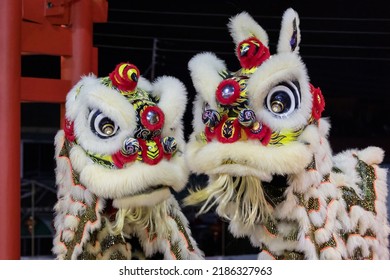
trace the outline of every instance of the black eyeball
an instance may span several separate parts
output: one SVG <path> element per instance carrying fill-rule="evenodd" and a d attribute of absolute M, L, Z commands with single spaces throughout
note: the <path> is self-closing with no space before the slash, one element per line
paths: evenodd
<path fill-rule="evenodd" d="M 91 131 L 99 137 L 103 139 L 109 138 L 115 135 L 119 129 L 115 122 L 106 116 L 100 111 L 96 109 L 95 109 L 90 112 L 88 120 L 90 125 Z"/>
<path fill-rule="evenodd" d="M 270 112 L 276 116 L 281 117 L 285 117 L 292 113 L 296 109 L 300 107 L 301 103 L 301 97 L 298 83 L 294 83 L 289 81 L 288 82 L 284 82 L 277 85 L 271 89 L 266 98 L 265 106 Z"/>

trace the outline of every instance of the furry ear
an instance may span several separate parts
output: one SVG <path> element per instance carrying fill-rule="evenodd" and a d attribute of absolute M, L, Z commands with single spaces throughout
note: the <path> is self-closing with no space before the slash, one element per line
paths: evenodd
<path fill-rule="evenodd" d="M 195 55 L 189 62 L 188 66 L 195 90 L 197 91 L 208 104 L 214 108 L 216 108 L 215 96 L 215 92 L 219 84 L 223 79 L 220 75 L 221 72 L 226 71 L 226 65 L 224 61 L 220 59 L 213 53 L 206 52 Z"/>
<path fill-rule="evenodd" d="M 268 36 L 264 29 L 246 12 L 243 12 L 231 18 L 228 26 L 230 34 L 233 39 L 235 44 L 237 45 L 243 41 L 251 37 L 255 37 L 261 41 L 263 45 L 268 46 Z"/>
<path fill-rule="evenodd" d="M 301 39 L 301 35 L 299 26 L 300 20 L 299 22 L 299 17 L 296 11 L 289 7 L 284 13 L 282 20 L 277 50 L 278 53 L 288 52 L 292 52 L 299 53 L 299 47 Z"/>
<path fill-rule="evenodd" d="M 153 89 L 152 94 L 160 98 L 158 105 L 164 113 L 165 117 L 165 123 L 163 133 L 163 135 L 171 135 L 173 130 L 181 127 L 182 118 L 184 114 L 186 108 L 187 102 L 187 92 L 186 88 L 183 83 L 176 78 L 168 76 L 163 76 L 155 80 L 152 84 Z"/>

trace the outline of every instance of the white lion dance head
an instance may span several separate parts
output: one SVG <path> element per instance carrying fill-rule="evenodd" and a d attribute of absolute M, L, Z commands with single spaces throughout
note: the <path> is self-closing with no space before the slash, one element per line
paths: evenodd
<path fill-rule="evenodd" d="M 191 172 L 209 175 L 208 187 L 192 190 L 184 202 L 188 205 L 202 204 L 200 214 L 215 208 L 216 213 L 229 221 L 229 230 L 237 237 L 248 236 L 252 244 L 260 249 L 259 258 L 264 259 L 389 259 L 388 241 L 389 231 L 386 206 L 386 170 L 377 166 L 383 161 L 383 150 L 374 146 L 363 150 L 349 150 L 333 157 L 327 138 L 330 126 L 329 121 L 321 117 L 325 104 L 321 91 L 310 83 L 306 68 L 299 54 L 301 38 L 298 15 L 292 8 L 284 12 L 276 54 L 270 54 L 267 34 L 248 13 L 243 12 L 231 18 L 228 27 L 236 47 L 236 54 L 242 68 L 237 71 L 228 70 L 226 64 L 213 53 L 207 52 L 196 55 L 189 61 L 189 69 L 197 95 L 194 105 L 193 132 L 187 145 L 186 158 Z"/>
<path fill-rule="evenodd" d="M 98 78 L 93 75 L 83 77 L 68 93 L 66 101 L 66 123 L 64 129 L 59 131 L 55 138 L 56 178 L 58 189 L 58 201 L 55 206 L 56 215 L 55 220 L 56 233 L 53 251 L 58 259 L 119 259 L 152 258 L 177 259 L 198 259 L 203 257 L 188 229 L 188 223 L 170 189 L 177 192 L 183 189 L 186 184 L 189 173 L 183 158 L 184 144 L 182 120 L 187 100 L 187 93 L 183 84 L 174 77 L 162 76 L 152 83 L 143 78 L 135 65 L 121 62 L 108 77 Z"/>

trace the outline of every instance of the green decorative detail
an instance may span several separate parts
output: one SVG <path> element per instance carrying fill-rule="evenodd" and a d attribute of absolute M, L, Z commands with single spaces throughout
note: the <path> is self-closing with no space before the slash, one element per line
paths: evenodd
<path fill-rule="evenodd" d="M 375 203 L 376 198 L 374 186 L 376 178 L 375 173 L 374 167 L 367 164 L 363 161 L 356 157 L 357 161 L 356 170 L 361 180 L 357 185 L 361 191 L 361 197 L 356 193 L 354 189 L 346 186 L 341 186 L 342 194 L 345 201 L 347 205 L 349 210 L 353 206 L 359 206 L 366 210 L 366 211 L 370 211 L 376 214 Z"/>
<path fill-rule="evenodd" d="M 288 130 L 276 131 L 272 133 L 271 138 L 269 143 L 270 145 L 281 146 L 285 145 L 296 140 L 302 133 L 304 129 L 304 127 L 301 128 L 296 130 Z"/>
<path fill-rule="evenodd" d="M 115 168 L 115 166 L 112 161 L 106 160 L 102 157 L 104 156 L 102 155 L 93 154 L 86 152 L 89 157 L 93 162 L 105 167 L 111 169 Z"/>
<path fill-rule="evenodd" d="M 207 139 L 204 132 L 200 132 L 202 133 L 197 134 L 195 137 L 197 141 L 198 142 L 203 143 L 207 143 Z"/>

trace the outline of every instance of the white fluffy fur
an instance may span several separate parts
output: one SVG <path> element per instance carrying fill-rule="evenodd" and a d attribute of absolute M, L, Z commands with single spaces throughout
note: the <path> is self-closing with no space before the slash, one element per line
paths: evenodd
<path fill-rule="evenodd" d="M 164 129 L 163 127 L 162 137 L 169 136 L 174 136 L 180 143 L 181 148 L 184 144 L 182 140 L 183 139 L 182 130 L 182 118 L 184 114 L 186 108 L 187 102 L 187 92 L 184 84 L 177 79 L 173 77 L 163 76 L 156 79 L 153 83 L 153 94 L 160 97 L 158 105 L 164 113 L 165 118 Z"/>
<path fill-rule="evenodd" d="M 307 74 L 306 69 L 300 58 L 294 54 L 290 53 L 283 53 L 272 56 L 273 57 L 264 62 L 250 78 L 247 87 L 251 105 L 253 108 L 259 120 L 264 123 L 272 129 L 278 131 L 286 128 L 295 129 L 299 128 L 305 124 L 310 116 L 311 110 L 312 98 L 308 84 L 309 80 Z M 293 112 L 287 117 L 277 118 L 269 111 L 264 109 L 265 98 L 271 89 L 279 83 L 285 81 L 291 81 L 295 80 L 299 82 L 301 94 L 301 107 L 297 110 Z"/>
<path fill-rule="evenodd" d="M 213 141 L 207 144 L 197 142 L 193 134 L 187 148 L 186 160 L 191 170 L 200 173 L 207 173 L 212 181 L 218 178 L 218 174 L 229 174 L 233 176 L 254 175 L 263 180 L 267 180 L 270 174 L 289 174 L 289 187 L 285 192 L 285 199 L 273 211 L 273 216 L 280 221 L 277 225 L 278 235 L 272 235 L 262 224 L 256 225 L 252 228 L 244 227 L 242 223 L 236 221 L 229 223 L 229 230 L 236 237 L 248 236 L 254 246 L 266 245 L 271 252 L 263 251 L 259 254 L 258 259 L 274 259 L 272 254 L 283 254 L 284 250 L 296 250 L 302 252 L 307 259 L 348 259 L 355 253 L 355 249 L 360 248 L 364 258 L 389 259 L 388 238 L 390 231 L 387 220 L 386 199 L 387 195 L 386 178 L 386 170 L 378 167 L 383 158 L 383 150 L 374 146 L 363 150 L 349 150 L 333 157 L 329 143 L 327 139 L 330 127 L 329 121 L 325 119 L 320 119 L 317 125 L 308 125 L 297 141 L 282 147 L 262 146 L 258 143 L 250 141 L 224 144 Z M 376 216 L 358 206 L 354 206 L 348 212 L 346 204 L 342 199 L 341 186 L 353 188 L 358 194 L 362 195 L 358 185 L 360 178 L 356 170 L 357 160 L 354 155 L 369 164 L 374 166 L 377 179 L 375 183 L 376 205 Z M 315 197 L 319 203 L 319 209 L 309 211 L 303 206 L 299 204 L 298 193 L 306 203 Z M 294 223 L 298 224 L 298 239 L 294 241 L 288 241 L 282 238 L 288 235 L 289 231 Z M 352 232 L 358 229 L 361 236 L 351 234 L 345 243 L 337 233 L 341 231 Z M 316 164 L 313 169 L 304 169 L 314 157 Z M 363 237 L 369 228 L 377 238 Z M 343 173 L 330 173 L 334 165 L 341 169 Z M 335 240 L 336 247 L 326 245 L 331 238 Z M 221 164 L 227 159 L 235 161 L 237 164 Z M 323 181 L 326 174 L 331 174 L 327 181 Z M 369 255 L 370 250 L 374 251 L 373 256 Z M 313 231 L 313 224 L 318 229 Z"/>
<path fill-rule="evenodd" d="M 80 180 L 84 185 L 88 186 L 88 189 L 99 197 L 110 198 L 120 198 L 125 196 L 134 195 L 143 192 L 151 186 L 161 185 L 160 184 L 172 187 L 176 191 L 182 190 L 186 183 L 188 178 L 188 173 L 183 159 L 179 157 L 174 157 L 169 161 L 163 160 L 156 165 L 146 165 L 139 162 L 135 162 L 126 168 L 115 170 L 109 170 L 97 164 L 90 164 L 85 166 L 80 172 Z"/>
<path fill-rule="evenodd" d="M 69 157 L 60 155 L 66 138 L 63 129 L 58 132 L 55 139 L 56 181 L 58 188 L 58 200 L 54 208 L 56 212 L 54 223 L 56 230 L 53 252 L 59 259 L 78 259 L 84 251 L 98 259 L 109 259 L 117 252 L 126 258 L 131 259 L 131 245 L 116 241 L 110 248 L 102 248 L 99 244 L 109 237 L 113 238 L 116 234 L 139 238 L 148 256 L 157 252 L 163 253 L 166 259 L 176 258 L 170 252 L 178 248 L 179 257 L 186 259 L 202 259 L 203 255 L 190 235 L 187 220 L 181 212 L 178 204 L 168 188 L 172 187 L 176 191 L 181 191 L 187 183 L 189 173 L 182 154 L 185 149 L 182 120 L 187 104 L 187 92 L 183 84 L 175 78 L 167 76 L 160 77 L 152 83 L 141 76 L 137 87 L 160 98 L 157 105 L 164 111 L 165 121 L 161 137 L 174 136 L 179 149 L 169 160 L 165 158 L 153 166 L 140 161 L 126 163 L 122 169 L 108 168 L 93 161 L 88 154 L 95 154 L 109 157 L 120 150 L 124 139 L 133 136 L 136 125 L 136 113 L 132 103 L 116 90 L 105 86 L 93 75 L 83 77 L 68 93 L 66 103 L 66 118 L 74 124 L 76 142 L 69 143 Z M 91 131 L 88 118 L 89 110 L 98 109 L 120 127 L 115 135 L 107 139 L 101 139 Z M 145 209 L 135 213 L 152 213 L 153 224 L 158 241 L 153 243 L 144 223 L 137 223 L 137 217 L 132 220 L 131 209 Z M 105 213 L 105 198 L 113 200 L 113 206 L 119 208 L 114 225 L 106 216 L 112 213 Z M 179 227 L 170 215 L 178 217 L 184 226 L 186 237 L 180 231 L 184 229 Z M 164 215 L 153 216 L 155 209 L 161 209 Z M 164 187 L 149 193 L 149 188 L 162 185 Z M 113 231 L 118 224 L 122 225 L 119 234 Z M 189 248 L 186 240 L 190 238 L 193 248 Z M 96 242 L 90 242 L 91 234 L 96 238 Z M 78 235 L 82 230 L 82 237 Z M 153 246 L 147 245 L 151 241 Z"/>
<path fill-rule="evenodd" d="M 246 12 L 243 12 L 231 18 L 228 24 L 228 28 L 235 44 L 239 44 L 240 42 L 253 36 L 258 38 L 265 46 L 268 46 L 268 35 L 260 25 Z"/>
<path fill-rule="evenodd" d="M 215 93 L 219 83 L 223 80 L 218 73 L 227 69 L 224 61 L 220 59 L 214 54 L 209 52 L 205 52 L 196 55 L 189 61 L 188 66 L 193 83 L 195 88 L 197 92 L 201 94 L 203 98 L 212 108 L 216 109 Z"/>
<path fill-rule="evenodd" d="M 290 40 L 292 36 L 294 31 L 293 26 L 293 22 L 295 18 L 297 30 L 297 46 L 294 51 L 295 52 L 299 52 L 299 47 L 301 39 L 301 34 L 299 26 L 300 21 L 299 18 L 298 14 L 292 9 L 290 8 L 285 11 L 283 15 L 281 27 L 278 44 L 277 47 L 277 51 L 278 53 L 287 52 L 291 52 L 291 49 Z"/>
<path fill-rule="evenodd" d="M 113 154 L 121 148 L 123 140 L 132 133 L 136 126 L 135 117 L 135 112 L 133 107 L 126 99 L 126 98 L 113 89 L 110 89 L 100 83 L 99 79 L 92 75 L 81 78 L 80 82 L 74 86 L 67 96 L 66 105 L 66 116 L 70 121 L 74 121 L 74 126 L 75 134 L 80 144 L 85 150 L 93 152 L 97 154 Z M 105 115 L 114 121 L 120 128 L 115 136 L 108 139 L 102 139 L 98 137 L 90 130 L 90 126 L 88 122 L 89 109 L 99 109 Z"/>
<path fill-rule="evenodd" d="M 251 175 L 256 176 L 263 180 L 269 180 L 269 174 L 292 174 L 300 170 L 310 163 L 312 156 L 308 148 L 305 144 L 297 142 L 287 146 L 279 147 L 267 147 L 263 146 L 257 141 L 238 142 L 229 144 L 222 144 L 215 141 L 211 142 L 206 145 L 197 142 L 193 139 L 187 146 L 186 160 L 191 170 L 198 173 L 217 174 L 229 173 L 235 176 L 240 176 Z M 237 164 L 222 164 L 227 160 L 232 160 Z"/>

